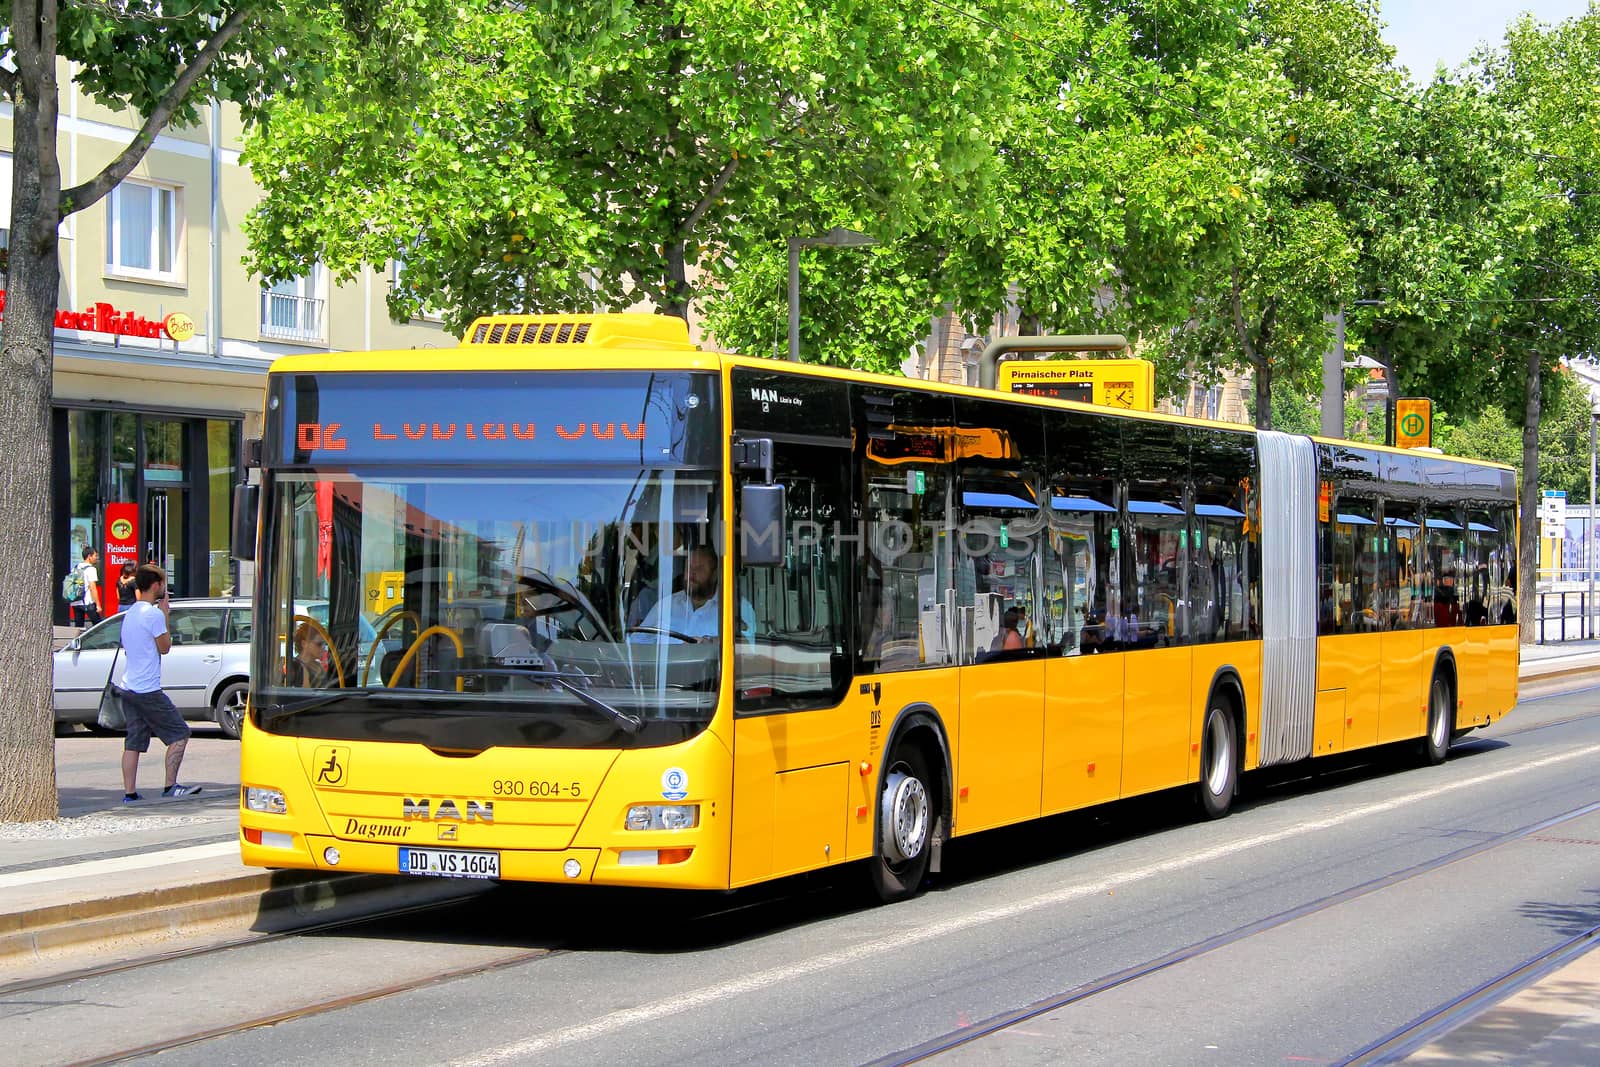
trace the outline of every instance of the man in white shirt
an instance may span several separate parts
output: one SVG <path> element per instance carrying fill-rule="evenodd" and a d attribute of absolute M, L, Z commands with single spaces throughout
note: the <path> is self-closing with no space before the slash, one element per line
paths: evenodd
<path fill-rule="evenodd" d="M 684 588 L 667 599 L 657 600 L 636 630 L 629 640 L 644 641 L 666 637 L 686 638 L 697 641 L 716 640 L 720 624 L 720 600 L 718 595 L 719 559 L 711 545 L 701 544 L 691 549 L 684 574 Z M 755 628 L 754 610 L 742 597 L 739 603 L 739 639 L 752 642 Z"/>
<path fill-rule="evenodd" d="M 121 630 L 121 641 L 126 660 L 121 691 L 127 730 L 122 761 L 122 772 L 125 789 L 123 804 L 142 800 L 135 787 L 140 754 L 148 750 L 152 733 L 166 745 L 164 797 L 181 797 L 201 793 L 201 787 L 178 784 L 177 777 L 191 729 L 161 687 L 161 658 L 172 648 L 168 624 L 169 608 L 166 571 L 150 562 L 135 570 L 136 600 L 124 615 Z"/>

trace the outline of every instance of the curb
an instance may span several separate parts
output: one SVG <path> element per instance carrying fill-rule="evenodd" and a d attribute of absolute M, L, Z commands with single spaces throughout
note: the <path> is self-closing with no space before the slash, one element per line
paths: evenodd
<path fill-rule="evenodd" d="M 1600 655 L 1591 661 L 1579 664 L 1563 665 L 1557 661 L 1549 670 L 1523 670 L 1519 672 L 1519 683 L 1537 682 L 1549 679 L 1600 672 Z"/>
<path fill-rule="evenodd" d="M 360 917 L 395 908 L 445 902 L 482 893 L 496 883 L 449 879 L 424 879 L 372 874 L 328 874 L 304 870 L 252 873 L 186 885 L 97 898 L 0 915 L 0 969 L 94 943 L 162 938 L 193 932 L 196 926 L 221 926 L 244 932 L 267 934 Z"/>

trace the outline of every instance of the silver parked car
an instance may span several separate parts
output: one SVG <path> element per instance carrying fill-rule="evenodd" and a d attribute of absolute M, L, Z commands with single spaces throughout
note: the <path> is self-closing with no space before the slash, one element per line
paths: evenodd
<path fill-rule="evenodd" d="M 169 628 L 173 646 L 162 662 L 162 687 L 188 720 L 214 720 L 232 737 L 239 737 L 247 702 L 252 621 L 249 598 L 193 598 L 172 601 Z M 54 708 L 57 727 L 80 723 L 94 727 L 100 698 L 112 670 L 114 656 L 117 683 L 122 681 L 124 658 L 115 655 L 120 642 L 122 621 L 120 613 L 90 628 L 54 654 Z"/>
<path fill-rule="evenodd" d="M 239 738 L 247 707 L 252 629 L 251 600 L 247 597 L 227 598 L 191 598 L 172 601 L 169 629 L 174 644 L 162 662 L 162 687 L 188 721 L 215 721 L 230 737 Z M 118 614 L 89 629 L 54 654 L 54 717 L 58 728 L 81 724 L 95 729 L 100 697 L 109 677 L 120 641 L 122 616 Z M 372 625 L 364 617 L 358 618 L 359 662 L 350 666 L 352 672 L 380 662 L 396 643 L 378 640 Z M 326 624 L 327 602 L 296 602 L 296 612 Z M 123 657 L 116 657 L 116 681 L 121 685 L 124 668 Z"/>

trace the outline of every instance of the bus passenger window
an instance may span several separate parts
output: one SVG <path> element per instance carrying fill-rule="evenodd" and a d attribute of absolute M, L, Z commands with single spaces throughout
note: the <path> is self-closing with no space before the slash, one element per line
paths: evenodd
<path fill-rule="evenodd" d="M 1128 612 L 1123 618 L 1120 639 L 1134 649 L 1183 644 L 1187 637 L 1183 608 L 1183 581 L 1187 567 L 1186 553 L 1187 537 L 1185 513 L 1176 494 L 1169 494 L 1169 500 L 1129 498 L 1127 505 L 1132 534 L 1131 581 Z"/>
<path fill-rule="evenodd" d="M 1462 514 L 1456 509 L 1431 506 L 1427 510 L 1425 522 L 1426 547 L 1424 555 L 1425 581 L 1429 589 L 1431 624 L 1438 627 L 1451 627 L 1464 625 L 1462 593 L 1466 586 L 1463 566 L 1466 549 L 1466 532 Z"/>
<path fill-rule="evenodd" d="M 1481 626 L 1490 624 L 1495 591 L 1493 583 L 1496 556 L 1499 548 L 1498 533 L 1492 512 L 1484 509 L 1471 509 L 1466 512 L 1466 528 L 1464 532 L 1465 556 L 1462 569 L 1462 624 L 1468 626 Z"/>
<path fill-rule="evenodd" d="M 1423 628 L 1431 625 L 1432 607 L 1417 559 L 1418 543 L 1421 534 L 1420 511 L 1415 505 L 1391 499 L 1384 501 L 1383 512 L 1382 556 L 1383 562 L 1382 592 L 1387 629 L 1396 630 Z"/>
<path fill-rule="evenodd" d="M 1334 500 L 1332 522 L 1333 538 L 1332 587 L 1324 592 L 1331 596 L 1330 606 L 1334 629 L 1323 632 L 1342 633 L 1365 633 L 1382 629 L 1382 620 L 1377 600 L 1379 539 L 1376 501 L 1342 494 Z"/>
<path fill-rule="evenodd" d="M 1065 655 L 1090 654 L 1114 650 L 1107 621 L 1120 612 L 1120 593 L 1113 538 L 1116 513 L 1109 484 L 1102 488 L 1090 485 L 1063 486 L 1052 490 L 1050 525 L 1045 561 L 1045 597 L 1054 631 L 1061 634 L 1060 644 L 1051 650 Z"/>
<path fill-rule="evenodd" d="M 1024 471 L 1009 475 L 992 472 L 962 476 L 961 523 L 955 551 L 958 639 L 962 663 L 1014 659 L 1041 645 L 1037 630 L 1041 615 L 1037 568 L 1038 545 L 1046 530 L 1046 521 L 1039 502 L 1038 478 Z"/>

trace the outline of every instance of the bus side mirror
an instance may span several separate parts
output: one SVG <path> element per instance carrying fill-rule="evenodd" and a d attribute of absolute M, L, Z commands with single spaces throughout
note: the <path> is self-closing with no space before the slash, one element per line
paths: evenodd
<path fill-rule="evenodd" d="M 782 566 L 786 556 L 785 532 L 783 524 L 785 512 L 785 487 L 781 484 L 761 484 L 747 483 L 740 488 L 740 562 L 742 566 Z"/>
<path fill-rule="evenodd" d="M 237 560 L 254 561 L 256 557 L 260 486 L 241 482 L 234 487 L 233 499 L 230 554 Z"/>

